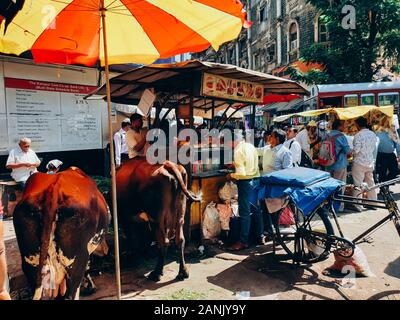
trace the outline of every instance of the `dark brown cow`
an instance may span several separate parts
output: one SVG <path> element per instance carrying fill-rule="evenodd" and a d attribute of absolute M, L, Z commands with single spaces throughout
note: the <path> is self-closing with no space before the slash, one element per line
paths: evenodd
<path fill-rule="evenodd" d="M 137 220 L 138 215 L 142 213 L 146 213 L 155 229 L 159 252 L 157 265 L 149 277 L 151 280 L 159 281 L 163 271 L 165 255 L 167 246 L 170 240 L 175 237 L 175 241 L 180 251 L 180 262 L 179 273 L 176 279 L 183 280 L 189 276 L 185 263 L 184 256 L 184 246 L 185 242 L 183 232 L 184 219 L 186 208 L 186 197 L 194 201 L 201 201 L 187 190 L 187 175 L 185 169 L 181 166 L 168 161 L 161 165 L 152 165 L 147 162 L 145 158 L 137 157 L 126 162 L 117 172 L 117 183 L 118 209 L 121 220 L 121 224 L 127 237 L 128 244 L 132 244 L 134 240 L 134 226 Z"/>
<path fill-rule="evenodd" d="M 22 199 L 18 204 L 14 213 L 14 224 L 22 261 L 22 267 L 34 292 L 34 299 L 47 299 L 51 298 L 70 299 L 77 299 L 79 295 L 79 287 L 85 272 L 90 255 L 103 239 L 109 223 L 109 213 L 107 205 L 102 195 L 99 191 L 94 181 L 79 169 L 72 167 L 60 173 L 52 174 L 36 173 L 28 179 Z"/>

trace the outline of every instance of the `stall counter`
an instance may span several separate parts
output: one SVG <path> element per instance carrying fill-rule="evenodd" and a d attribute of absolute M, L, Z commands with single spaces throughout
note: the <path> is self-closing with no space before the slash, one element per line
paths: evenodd
<path fill-rule="evenodd" d="M 207 172 L 203 172 L 192 175 L 192 186 L 191 190 L 196 194 L 200 192 L 202 193 L 202 198 L 201 202 L 195 203 L 192 204 L 190 225 L 192 230 L 200 228 L 202 224 L 202 214 L 208 204 L 212 201 L 217 203 L 220 202 L 218 192 L 219 188 L 228 180 L 228 172 L 214 171 Z"/>

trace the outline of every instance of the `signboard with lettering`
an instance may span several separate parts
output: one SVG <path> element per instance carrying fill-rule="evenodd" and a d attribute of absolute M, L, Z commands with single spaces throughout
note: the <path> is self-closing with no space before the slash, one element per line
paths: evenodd
<path fill-rule="evenodd" d="M 237 101 L 244 102 L 262 103 L 264 95 L 264 85 L 256 83 L 242 80 L 238 80 L 224 77 L 217 75 L 206 73 L 204 73 L 202 80 L 202 95 L 207 96 L 220 98 Z"/>
<path fill-rule="evenodd" d="M 102 148 L 101 120 L 101 113 L 97 102 L 84 100 L 85 95 L 93 91 L 97 87 L 93 86 L 11 78 L 7 77 L 4 80 L 6 97 L 8 135 L 8 146 L 15 146 L 21 136 L 32 138 L 32 146 L 35 151 L 40 152 L 97 149 Z"/>

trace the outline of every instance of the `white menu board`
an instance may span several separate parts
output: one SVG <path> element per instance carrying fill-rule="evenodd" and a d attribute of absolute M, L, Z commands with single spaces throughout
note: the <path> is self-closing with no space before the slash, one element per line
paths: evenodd
<path fill-rule="evenodd" d="M 98 149 L 102 148 L 101 117 L 100 107 L 97 101 L 87 101 L 82 98 L 94 90 L 95 86 L 89 86 L 32 80 L 11 78 L 6 77 L 4 80 L 6 96 L 8 134 L 9 146 L 15 146 L 21 136 L 32 138 L 32 147 L 37 152 L 62 151 L 92 149 Z"/>

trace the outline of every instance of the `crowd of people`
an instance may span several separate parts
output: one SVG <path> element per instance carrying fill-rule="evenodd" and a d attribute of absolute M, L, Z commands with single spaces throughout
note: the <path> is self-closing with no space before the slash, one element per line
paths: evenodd
<path fill-rule="evenodd" d="M 257 140 L 254 145 L 263 147 L 257 148 L 243 137 L 236 145 L 234 151 L 234 157 L 235 173 L 231 174 L 231 178 L 237 181 L 238 193 L 239 215 L 241 219 L 241 227 L 240 240 L 227 249 L 235 251 L 249 247 L 250 213 L 255 214 L 255 220 L 258 243 L 264 243 L 269 238 L 273 237 L 273 230 L 271 218 L 269 207 L 264 202 L 252 203 L 248 200 L 253 186 L 257 184 L 260 176 L 271 172 L 299 166 L 313 167 L 329 172 L 332 177 L 347 183 L 352 182 L 354 186 L 361 187 L 366 183 L 370 188 L 377 182 L 384 182 L 394 178 L 399 174 L 398 163 L 400 146 L 396 138 L 391 135 L 388 129 L 377 127 L 373 131 L 365 117 L 358 117 L 355 122 L 358 131 L 352 140 L 344 134 L 344 121 L 337 119 L 332 122 L 330 130 L 328 130 L 328 123 L 324 121 L 318 123 L 312 120 L 301 130 L 293 126 L 287 126 L 283 129 L 266 130 L 264 134 L 264 144 Z M 320 158 L 322 145 L 329 146 L 331 150 L 330 161 L 325 165 L 321 165 Z M 352 211 L 362 211 L 363 207 L 360 202 L 349 206 L 345 209 Z M 376 190 L 368 192 L 368 200 L 377 200 Z M 353 190 L 354 197 L 361 197 L 360 192 Z M 338 212 L 342 212 L 345 210 L 343 202 Z M 313 152 L 316 147 L 320 148 L 320 154 Z M 366 209 L 374 208 L 365 204 Z"/>

